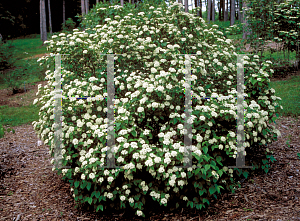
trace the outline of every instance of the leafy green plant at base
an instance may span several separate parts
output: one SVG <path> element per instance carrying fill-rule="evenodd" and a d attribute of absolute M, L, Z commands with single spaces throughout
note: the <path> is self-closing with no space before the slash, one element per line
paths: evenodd
<path fill-rule="evenodd" d="M 200 210 L 208 207 L 212 199 L 216 199 L 222 192 L 229 191 L 233 192 L 242 185 L 236 181 L 241 176 L 247 178 L 252 170 L 227 168 L 236 164 L 237 147 L 235 146 L 236 136 L 235 92 L 236 83 L 236 49 L 231 40 L 225 38 L 214 24 L 209 30 L 204 20 L 182 12 L 182 4 L 172 3 L 168 9 L 163 5 L 152 6 L 142 3 L 136 10 L 126 3 L 123 7 L 115 4 L 109 8 L 99 4 L 89 12 L 81 26 L 85 31 L 74 30 L 69 34 L 62 33 L 52 36 L 52 41 L 48 41 L 50 51 L 70 55 L 63 58 L 61 75 L 62 87 L 62 95 L 70 98 L 62 102 L 63 143 L 61 152 L 63 156 L 63 166 L 70 166 L 71 170 L 55 168 L 58 173 L 63 175 L 63 179 L 68 180 L 75 200 L 79 204 L 98 211 L 105 211 L 111 209 L 129 212 L 145 217 L 150 211 L 166 207 L 171 210 L 181 207 L 188 207 Z M 269 61 L 258 63 L 260 56 L 243 56 L 245 68 L 245 103 L 246 165 L 253 165 L 252 171 L 259 169 L 268 172 L 269 165 L 273 158 L 267 159 L 267 144 L 276 141 L 280 132 L 267 124 L 276 120 L 279 116 L 278 111 L 281 107 L 275 94 L 275 90 L 270 87 L 269 75 L 272 71 Z M 38 121 L 33 122 L 34 129 L 38 132 L 44 143 L 50 146 L 50 154 L 54 156 L 54 111 L 55 104 L 51 92 L 56 77 L 53 70 L 47 70 L 48 85 L 38 90 L 42 97 L 34 101 L 34 106 L 38 101 L 41 105 Z M 107 57 L 99 54 L 114 54 L 115 80 L 115 105 L 116 115 L 114 156 L 116 168 L 104 168 L 110 155 L 106 146 L 107 120 Z M 184 153 L 185 94 L 185 58 L 180 54 L 193 54 L 190 61 L 192 69 L 191 83 L 193 94 L 197 99 L 192 104 L 192 145 L 190 153 L 192 167 L 180 168 L 186 160 Z M 41 58 L 45 65 L 54 65 L 54 57 Z M 75 99 L 84 96 L 88 99 Z"/>
<path fill-rule="evenodd" d="M 0 138 L 3 138 L 5 134 L 5 130 L 6 130 L 8 134 L 11 130 L 14 135 L 15 131 L 15 130 L 11 128 L 4 129 L 2 124 L 0 124 Z"/>

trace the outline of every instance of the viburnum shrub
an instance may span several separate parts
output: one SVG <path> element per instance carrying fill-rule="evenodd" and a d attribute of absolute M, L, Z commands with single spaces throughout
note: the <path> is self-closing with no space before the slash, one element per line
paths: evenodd
<path fill-rule="evenodd" d="M 233 190 L 237 185 L 236 178 L 242 175 L 247 178 L 249 172 L 245 169 L 227 168 L 236 165 L 236 114 L 237 56 L 234 45 L 217 30 L 217 26 L 208 29 L 203 19 L 181 11 L 182 4 L 174 3 L 167 7 L 155 7 L 148 5 L 145 10 L 134 15 L 130 13 L 123 17 L 116 15 L 112 18 L 106 18 L 104 24 L 82 31 L 75 29 L 73 33 L 67 35 L 62 33 L 48 41 L 51 54 L 70 54 L 62 59 L 62 95 L 71 98 L 62 100 L 62 125 L 63 135 L 62 146 L 63 166 L 71 166 L 71 169 L 56 168 L 70 183 L 75 200 L 90 206 L 98 211 L 108 209 L 134 211 L 139 216 L 145 216 L 151 209 L 166 206 L 171 209 L 188 206 L 192 208 L 202 209 L 208 205 L 212 197 L 216 198 L 224 190 Z M 273 160 L 266 145 L 276 139 L 280 132 L 267 124 L 278 117 L 279 97 L 274 96 L 275 90 L 270 88 L 271 62 L 265 62 L 261 65 L 257 64 L 258 56 L 244 56 L 245 72 L 245 100 L 243 104 L 245 109 L 245 128 L 246 166 L 253 166 L 253 170 L 259 167 L 268 171 L 269 161 Z M 54 94 L 55 78 L 53 70 L 46 70 L 48 85 L 38 91 L 43 96 L 33 102 L 42 104 L 39 121 L 33 123 L 35 129 L 45 144 L 50 145 L 50 153 L 53 157 L 54 143 Z M 107 55 L 99 54 L 123 54 L 114 56 L 115 112 L 115 145 L 114 152 L 117 169 L 103 168 L 106 164 L 107 100 Z M 185 106 L 185 56 L 179 54 L 191 54 L 192 74 L 191 78 L 192 104 L 192 150 L 193 167 L 179 169 L 175 166 L 182 166 L 185 152 L 184 140 Z M 43 57 L 40 61 L 54 68 L 54 57 Z M 122 10 L 122 7 L 115 5 L 115 9 Z M 89 98 L 85 99 L 76 99 L 84 96 Z"/>

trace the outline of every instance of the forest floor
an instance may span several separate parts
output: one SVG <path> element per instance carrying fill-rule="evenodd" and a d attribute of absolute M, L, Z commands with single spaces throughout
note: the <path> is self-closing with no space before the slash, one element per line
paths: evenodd
<path fill-rule="evenodd" d="M 0 220 L 45 220 L 136 220 L 132 218 L 126 218 L 121 214 L 115 213 L 103 214 L 75 208 L 75 201 L 70 190 L 70 184 L 62 180 L 62 176 L 52 171 L 52 166 L 50 162 L 49 147 L 45 145 L 38 146 L 38 138 L 31 124 L 14 127 L 16 134 L 6 133 L 4 138 L 0 138 Z M 233 194 L 229 193 L 221 195 L 219 199 L 212 202 L 208 209 L 200 212 L 193 209 L 184 208 L 173 212 L 162 212 L 157 214 L 153 213 L 148 220 L 275 220 L 300 220 L 300 178 L 299 174 L 300 160 L 296 154 L 300 152 L 300 118 L 280 117 L 274 125 L 282 133 L 277 141 L 268 146 L 277 161 L 272 164 L 268 174 L 255 174 L 241 184 L 241 188 Z M 21 94 L 12 95 L 5 89 L 0 91 L 0 105 L 19 106 L 28 104 L 20 102 L 22 97 L 27 95 L 27 102 L 33 102 L 39 83 L 46 84 L 44 80 L 31 87 L 28 91 Z M 286 143 L 290 139 L 289 145 Z"/>

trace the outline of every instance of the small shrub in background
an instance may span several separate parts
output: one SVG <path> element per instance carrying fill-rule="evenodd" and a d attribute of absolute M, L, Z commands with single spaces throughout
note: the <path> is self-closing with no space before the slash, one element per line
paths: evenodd
<path fill-rule="evenodd" d="M 11 68 L 13 67 L 16 60 L 14 56 L 14 46 L 11 45 L 11 43 L 4 43 L 0 37 L 0 71 L 2 71 L 6 69 Z"/>
<path fill-rule="evenodd" d="M 61 27 L 63 32 L 67 32 L 65 33 L 71 32 L 74 28 L 75 30 L 76 25 L 76 21 L 75 23 L 72 18 L 68 18 L 65 22 L 66 23 L 62 23 Z"/>

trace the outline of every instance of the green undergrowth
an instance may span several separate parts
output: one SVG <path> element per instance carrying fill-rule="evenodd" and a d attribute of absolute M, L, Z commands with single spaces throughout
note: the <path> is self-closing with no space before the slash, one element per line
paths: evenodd
<path fill-rule="evenodd" d="M 270 82 L 272 88 L 274 88 L 276 92 L 276 96 L 278 96 L 282 98 L 281 102 L 282 102 L 283 109 L 279 110 L 282 114 L 284 116 L 289 116 L 296 117 L 300 116 L 300 76 L 293 76 L 291 79 L 282 81 L 278 81 Z"/>

